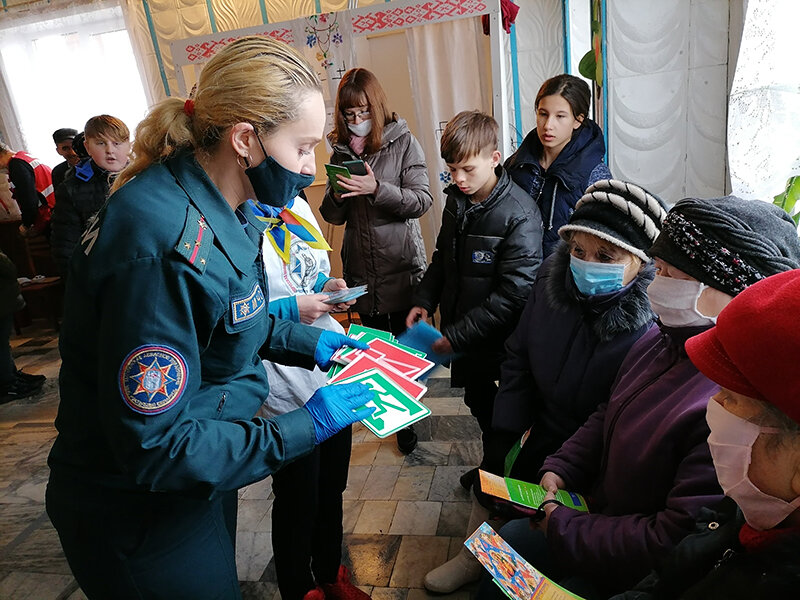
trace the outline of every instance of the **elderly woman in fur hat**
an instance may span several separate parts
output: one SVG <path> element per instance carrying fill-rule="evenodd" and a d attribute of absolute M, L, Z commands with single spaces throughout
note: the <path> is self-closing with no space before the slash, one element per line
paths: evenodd
<path fill-rule="evenodd" d="M 511 521 L 500 532 L 529 562 L 566 588 L 586 598 L 603 598 L 630 588 L 668 556 L 674 545 L 691 532 L 700 509 L 723 499 L 707 443 L 709 432 L 705 417 L 709 398 L 720 390 L 718 385 L 699 371 L 689 359 L 684 346 L 687 339 L 713 327 L 722 309 L 747 287 L 771 275 L 800 267 L 800 241 L 790 216 L 772 204 L 729 197 L 708 200 L 688 199 L 678 202 L 667 215 L 661 233 L 650 251 L 655 258 L 657 273 L 647 292 L 659 322 L 635 343 L 622 364 L 608 401 L 542 465 L 540 484 L 551 492 L 545 499 L 552 499 L 557 488 L 582 493 L 589 497 L 591 513 L 580 513 L 551 501 L 544 507 L 545 517 L 532 532 L 528 522 Z M 485 585 L 479 598 L 493 597 L 492 585 Z"/>
<path fill-rule="evenodd" d="M 508 341 L 494 413 L 493 430 L 482 469 L 503 475 L 505 454 L 523 436 L 524 443 L 509 474 L 525 481 L 536 477 L 545 457 L 559 448 L 607 398 L 618 369 L 632 344 L 655 322 L 646 293 L 655 269 L 647 251 L 658 235 L 667 210 L 660 200 L 637 185 L 617 180 L 601 180 L 589 187 L 576 206 L 568 224 L 560 228 L 561 245 L 543 264 L 517 327 Z M 426 588 L 444 594 L 480 577 L 483 568 L 465 547 L 456 557 L 429 573 L 425 579 Z M 511 517 L 510 505 L 493 506 L 477 485 L 468 527 L 470 533 L 489 517 L 489 508 Z"/>

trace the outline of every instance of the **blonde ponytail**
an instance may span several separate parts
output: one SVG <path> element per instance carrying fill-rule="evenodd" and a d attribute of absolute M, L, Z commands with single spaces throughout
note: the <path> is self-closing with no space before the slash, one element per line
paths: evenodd
<path fill-rule="evenodd" d="M 184 99 L 169 98 L 155 106 L 137 128 L 133 149 L 134 159 L 117 177 L 112 188 L 112 193 L 156 161 L 160 162 L 181 149 L 190 148 L 197 152 L 212 152 L 222 138 L 224 130 L 240 122 L 252 123 L 260 133 L 268 134 L 282 124 L 296 119 L 304 98 L 310 91 L 321 91 L 321 84 L 312 67 L 298 52 L 286 44 L 268 37 L 251 36 L 236 40 L 218 52 L 203 68 L 198 82 L 191 116 L 184 111 Z"/>
<path fill-rule="evenodd" d="M 121 171 L 115 180 L 111 189 L 112 193 L 146 168 L 155 162 L 159 162 L 173 154 L 176 150 L 194 146 L 194 141 L 190 117 L 184 111 L 184 101 L 177 98 L 168 98 L 154 107 L 146 117 L 137 127 L 132 148 L 133 159 L 125 169 Z"/>

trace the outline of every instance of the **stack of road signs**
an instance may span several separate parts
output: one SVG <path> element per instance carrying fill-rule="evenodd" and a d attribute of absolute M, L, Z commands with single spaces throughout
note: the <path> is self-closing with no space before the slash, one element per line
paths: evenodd
<path fill-rule="evenodd" d="M 377 393 L 376 399 L 367 404 L 376 406 L 374 413 L 362 421 L 367 428 L 380 438 L 384 438 L 409 425 L 429 415 L 431 411 L 418 400 L 427 392 L 427 387 L 416 379 L 434 367 L 434 363 L 425 358 L 425 353 L 398 343 L 391 333 L 351 324 L 347 334 L 370 345 L 368 350 L 345 348 L 334 354 L 333 359 L 337 364 L 328 372 L 329 384 L 360 382 L 367 385 Z"/>

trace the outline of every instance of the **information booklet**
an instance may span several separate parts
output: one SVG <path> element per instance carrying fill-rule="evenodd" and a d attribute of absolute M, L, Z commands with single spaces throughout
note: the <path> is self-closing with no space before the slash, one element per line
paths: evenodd
<path fill-rule="evenodd" d="M 346 178 L 351 179 L 351 174 L 348 168 L 344 166 L 329 164 L 328 162 L 325 166 L 328 178 L 334 191 L 338 193 L 345 193 L 349 191 L 341 186 L 336 175 L 341 175 Z"/>
<path fill-rule="evenodd" d="M 501 477 L 479 469 L 479 476 L 481 491 L 492 496 L 513 502 L 529 508 L 538 509 L 543 501 L 547 493 L 545 489 L 539 485 L 507 477 Z M 589 512 L 585 499 L 579 494 L 563 490 L 558 490 L 555 495 L 556 499 L 565 506 L 581 512 Z"/>
<path fill-rule="evenodd" d="M 582 600 L 580 597 L 560 587 L 537 570 L 525 560 L 498 534 L 487 523 L 483 523 L 464 543 L 491 575 L 495 584 L 512 600 Z"/>
<path fill-rule="evenodd" d="M 328 304 L 336 304 L 350 301 L 359 298 L 367 293 L 367 285 L 362 285 L 349 288 L 342 289 L 331 292 L 327 292 L 328 298 L 322 302 Z"/>

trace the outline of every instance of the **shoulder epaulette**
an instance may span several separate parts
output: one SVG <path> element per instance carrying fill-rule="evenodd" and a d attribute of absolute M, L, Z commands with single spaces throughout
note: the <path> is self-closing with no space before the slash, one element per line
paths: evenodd
<path fill-rule="evenodd" d="M 179 254 L 191 265 L 201 273 L 205 270 L 213 243 L 214 235 L 202 214 L 192 205 L 188 205 L 187 216 L 182 233 L 176 248 Z"/>

